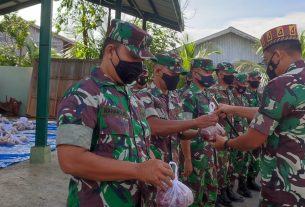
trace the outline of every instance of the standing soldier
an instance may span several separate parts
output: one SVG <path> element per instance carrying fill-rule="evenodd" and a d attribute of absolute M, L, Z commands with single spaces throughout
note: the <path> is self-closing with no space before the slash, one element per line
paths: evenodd
<path fill-rule="evenodd" d="M 247 188 L 246 181 L 247 171 L 249 164 L 249 153 L 236 150 L 230 150 L 230 163 L 228 172 L 231 185 L 231 190 L 235 183 L 236 179 L 238 179 L 238 187 L 237 192 L 241 195 L 245 197 L 252 197 L 251 191 Z M 235 106 L 249 106 L 248 100 L 245 95 L 246 89 L 248 88 L 247 75 L 244 73 L 240 73 L 235 75 L 234 86 L 233 92 L 234 96 L 233 101 Z M 243 134 L 248 128 L 248 120 L 245 118 L 237 116 L 234 116 L 234 127 L 239 134 Z M 238 135 L 234 134 L 235 138 Z"/>
<path fill-rule="evenodd" d="M 260 156 L 261 148 L 258 148 L 249 152 L 253 155 L 249 156 L 250 160 L 247 178 L 247 187 L 252 190 L 256 191 L 260 191 L 261 188 L 259 184 L 257 184 L 255 180 L 258 175 L 259 171 L 260 163 Z M 248 100 L 250 108 L 251 107 L 259 107 L 261 103 L 261 94 L 258 93 L 258 88 L 260 84 L 261 78 L 260 73 L 256 71 L 251 71 L 248 76 L 249 88 L 247 92 L 246 96 Z"/>
<path fill-rule="evenodd" d="M 218 191 L 217 202 L 225 206 L 232 206 L 231 200 L 234 201 L 240 201 L 242 198 L 235 193 L 232 189 L 228 178 L 229 156 L 229 152 L 225 151 L 217 151 L 218 163 L 217 175 L 218 185 Z M 233 94 L 232 89 L 234 81 L 234 74 L 237 73 L 232 64 L 225 62 L 217 64 L 217 68 L 218 84 L 211 88 L 211 92 L 215 97 L 218 102 L 226 104 L 233 105 Z M 220 119 L 219 122 L 224 128 L 228 137 L 231 137 L 231 128 L 225 119 Z M 228 117 L 232 124 L 233 122 L 233 117 Z"/>
<path fill-rule="evenodd" d="M 179 80 L 179 76 L 183 71 L 181 64 L 181 59 L 174 55 L 165 53 L 166 54 L 157 54 L 154 69 L 153 83 L 152 83 L 145 89 L 140 91 L 137 95 L 145 105 L 146 110 L 145 110 L 147 119 L 152 131 L 151 145 L 150 148 L 156 158 L 168 162 L 173 161 L 179 164 L 179 153 L 178 146 L 181 139 L 189 139 L 197 137 L 198 132 L 197 128 L 204 128 L 216 124 L 218 120 L 218 116 L 215 114 L 199 116 L 190 120 L 182 120 L 183 116 L 182 103 L 176 89 Z M 190 151 L 184 151 L 185 163 L 184 174 L 187 175 L 192 171 Z M 190 140 L 182 140 L 182 149 L 189 144 Z M 157 192 L 152 189 L 152 195 L 151 199 L 155 200 L 155 193 Z"/>
<path fill-rule="evenodd" d="M 196 207 L 201 206 L 210 207 L 214 207 L 217 199 L 217 175 L 215 163 L 214 164 L 213 150 L 210 144 L 199 136 L 191 140 L 190 146 L 191 158 L 193 170 L 189 177 L 186 178 L 186 185 L 192 189 L 195 195 L 195 200 L 192 206 Z M 202 115 L 206 115 L 214 111 L 216 106 L 211 100 L 211 95 L 205 90 L 216 83 L 212 75 L 215 70 L 212 60 L 206 59 L 200 59 L 198 58 L 193 60 L 191 66 L 192 82 L 188 90 L 182 95 L 184 114 L 189 118 L 196 118 Z"/>
<path fill-rule="evenodd" d="M 147 201 L 147 187 L 146 182 L 164 189 L 163 183 L 171 185 L 170 177 L 174 177 L 171 169 L 168 164 L 156 159 L 149 159 L 148 151 L 150 135 L 150 129 L 144 114 L 144 108 L 127 87 L 127 85 L 136 80 L 142 71 L 142 60 L 154 58 L 148 49 L 151 38 L 145 31 L 130 23 L 118 20 L 112 20 L 109 32 L 104 43 L 103 54 L 103 59 L 100 67 L 95 69 L 90 76 L 80 81 L 66 92 L 59 106 L 58 114 L 57 143 L 57 150 L 60 167 L 64 172 L 73 176 L 70 181 L 67 203 L 68 207 L 103 206 L 144 206 Z"/>
<path fill-rule="evenodd" d="M 181 95 L 183 95 L 183 94 L 189 87 L 192 81 L 192 76 L 191 72 L 188 72 L 186 76 L 186 82 L 184 86 L 182 88 L 178 89 L 178 93 Z"/>
<path fill-rule="evenodd" d="M 261 193 L 260 207 L 304 206 L 305 200 L 305 180 L 304 176 L 305 168 L 305 123 L 304 119 L 305 115 L 305 64 L 301 57 L 302 52 L 296 25 L 284 25 L 270 30 L 263 35 L 261 39 L 265 61 L 267 66 L 267 73 L 270 80 L 264 90 L 260 107 L 256 108 L 222 105 L 218 110 L 227 113 L 232 113 L 236 115 L 253 119 L 248 130 L 245 134 L 234 139 L 228 140 L 221 136 L 217 136 L 217 140 L 213 144 L 216 148 L 220 150 L 232 148 L 245 151 L 258 148 L 259 146 L 263 145 L 261 157 L 261 182 L 262 186 Z"/>

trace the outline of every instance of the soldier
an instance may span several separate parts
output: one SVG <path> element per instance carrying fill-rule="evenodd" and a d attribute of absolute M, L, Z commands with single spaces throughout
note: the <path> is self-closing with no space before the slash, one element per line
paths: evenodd
<path fill-rule="evenodd" d="M 296 25 L 284 25 L 270 30 L 264 34 L 261 39 L 261 43 L 263 48 L 264 60 L 267 64 L 267 73 L 270 79 L 269 83 L 264 90 L 261 104 L 259 108 L 252 108 L 222 105 L 219 110 L 228 113 L 253 119 L 248 130 L 245 134 L 234 139 L 228 140 L 221 136 L 217 136 L 217 141 L 213 144 L 218 150 L 232 148 L 244 151 L 254 149 L 263 145 L 261 159 L 261 185 L 262 183 L 260 207 L 304 206 L 305 200 L 305 181 L 304 177 L 305 167 L 305 124 L 304 120 L 305 114 L 305 65 L 301 55 L 301 46 L 298 36 Z"/>
<path fill-rule="evenodd" d="M 228 173 L 231 185 L 231 190 L 235 183 L 236 179 L 238 179 L 238 187 L 237 192 L 241 195 L 248 198 L 252 197 L 251 191 L 247 188 L 246 181 L 247 171 L 249 164 L 249 153 L 236 150 L 230 150 L 230 163 Z M 248 100 L 245 95 L 246 89 L 248 88 L 247 75 L 244 73 L 240 73 L 235 75 L 233 94 L 234 94 L 233 102 L 235 106 L 249 106 Z M 237 116 L 234 116 L 234 127 L 239 134 L 243 134 L 248 128 L 248 120 L 245 118 Z"/>
<path fill-rule="evenodd" d="M 232 206 L 231 200 L 234 201 L 242 201 L 242 197 L 241 199 L 232 189 L 228 178 L 229 156 L 229 152 L 222 151 L 217 152 L 218 161 L 217 178 L 218 182 L 218 186 L 217 205 L 219 203 L 225 206 Z M 211 88 L 211 92 L 215 97 L 219 103 L 223 103 L 233 105 L 233 94 L 232 89 L 234 81 L 234 74 L 237 73 L 232 64 L 225 62 L 217 64 L 217 70 L 218 82 L 215 86 Z M 225 120 L 226 119 L 220 119 L 219 122 L 224 128 L 228 137 L 231 137 L 231 128 Z M 233 124 L 233 117 L 229 117 L 230 120 Z"/>
<path fill-rule="evenodd" d="M 100 68 L 94 69 L 90 76 L 80 81 L 66 92 L 59 106 L 58 113 L 57 144 L 59 164 L 64 172 L 73 176 L 70 181 L 67 206 L 144 206 L 147 201 L 147 182 L 166 190 L 164 183 L 171 187 L 170 177 L 174 177 L 171 169 L 168 164 L 156 159 L 149 159 L 148 146 L 149 148 L 150 129 L 144 114 L 144 108 L 131 92 L 126 85 L 136 80 L 142 71 L 142 60 L 154 58 L 148 48 L 152 37 L 143 30 L 130 23 L 118 20 L 112 20 L 109 32 L 105 41 L 103 51 L 103 58 Z"/>
<path fill-rule="evenodd" d="M 216 124 L 218 120 L 218 116 L 215 114 L 199 116 L 193 119 L 188 120 L 184 120 L 182 107 L 182 103 L 176 89 L 179 80 L 179 76 L 183 71 L 181 64 L 181 59 L 172 54 L 163 53 L 165 54 L 157 54 L 154 69 L 153 82 L 145 89 L 139 91 L 137 95 L 145 105 L 146 110 L 145 110 L 147 119 L 152 131 L 151 145 L 150 148 L 156 158 L 168 162 L 173 161 L 179 164 L 179 152 L 178 147 L 180 139 L 189 139 L 197 137 L 198 132 L 197 128 L 204 128 Z M 189 175 L 192 170 L 191 162 L 191 156 L 190 151 L 184 151 L 185 162 L 184 163 L 185 176 Z M 189 144 L 190 140 L 181 141 L 182 148 L 186 148 Z M 153 188 L 152 191 L 151 199 L 155 198 L 155 192 Z"/>
<path fill-rule="evenodd" d="M 147 86 L 148 78 L 149 80 L 149 75 L 147 67 L 143 64 L 143 71 L 141 75 L 139 75 L 139 76 L 134 84 L 130 87 L 133 93 L 136 93 Z"/>
<path fill-rule="evenodd" d="M 191 152 L 191 158 L 193 169 L 192 173 L 185 180 L 186 185 L 192 189 L 195 195 L 195 200 L 192 206 L 215 206 L 217 195 L 217 176 L 216 167 L 214 163 L 213 150 L 210 144 L 199 136 L 191 140 L 192 141 L 188 147 Z M 184 113 L 190 118 L 196 118 L 214 111 L 215 107 L 215 103 L 211 102 L 211 95 L 205 90 L 215 84 L 215 81 L 212 74 L 215 70 L 212 60 L 198 58 L 193 60 L 191 66 L 192 82 L 188 90 L 185 91 L 182 97 L 183 101 L 183 107 Z"/>
<path fill-rule="evenodd" d="M 259 171 L 260 162 L 260 158 L 259 153 L 260 155 L 261 148 L 257 148 L 257 149 L 250 151 L 250 152 L 252 156 L 249 156 L 250 162 L 249 160 L 249 165 L 247 177 L 247 187 L 252 190 L 256 191 L 260 191 L 261 188 L 259 184 L 257 184 L 255 180 L 258 175 Z M 246 94 L 249 104 L 250 107 L 257 107 L 260 105 L 261 101 L 261 95 L 258 91 L 259 86 L 261 81 L 261 77 L 259 72 L 254 70 L 248 74 L 248 77 L 249 87 Z"/>

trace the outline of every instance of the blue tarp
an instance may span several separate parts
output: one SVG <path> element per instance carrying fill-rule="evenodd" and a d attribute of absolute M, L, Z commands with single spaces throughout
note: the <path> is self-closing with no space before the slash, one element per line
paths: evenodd
<path fill-rule="evenodd" d="M 0 169 L 8 166 L 12 164 L 27 160 L 30 158 L 30 148 L 35 145 L 35 130 L 28 130 L 24 131 L 20 131 L 19 134 L 23 134 L 24 135 L 28 138 L 28 142 L 22 144 L 11 146 L 5 146 L 1 145 L 0 148 Z M 51 148 L 51 150 L 55 150 L 56 146 L 56 122 L 52 121 L 51 120 L 48 124 L 48 137 L 47 141 Z"/>

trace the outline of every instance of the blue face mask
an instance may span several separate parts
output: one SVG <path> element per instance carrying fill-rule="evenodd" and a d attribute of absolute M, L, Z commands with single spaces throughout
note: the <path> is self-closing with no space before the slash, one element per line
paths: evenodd
<path fill-rule="evenodd" d="M 200 84 L 201 85 L 206 88 L 208 88 L 215 84 L 215 81 L 212 75 L 208 75 L 210 76 L 201 76 L 201 78 L 202 79 L 198 80 Z"/>

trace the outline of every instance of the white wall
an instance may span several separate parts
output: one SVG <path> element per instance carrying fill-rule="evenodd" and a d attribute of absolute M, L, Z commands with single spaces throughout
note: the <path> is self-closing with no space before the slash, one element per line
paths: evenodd
<path fill-rule="evenodd" d="M 4 66 L 0 66 L 0 101 L 4 103 L 7 95 L 9 101 L 9 98 L 12 97 L 22 102 L 20 109 L 20 115 L 25 115 L 28 99 L 28 97 L 30 89 L 30 85 L 32 73 L 32 68 L 30 67 L 25 68 L 23 67 Z"/>

